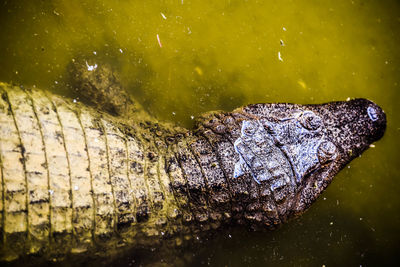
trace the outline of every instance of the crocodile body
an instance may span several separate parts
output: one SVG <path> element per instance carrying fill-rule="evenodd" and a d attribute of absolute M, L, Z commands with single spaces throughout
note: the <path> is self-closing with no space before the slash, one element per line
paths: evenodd
<path fill-rule="evenodd" d="M 86 253 L 92 255 L 106 251 L 111 254 L 123 247 L 148 246 L 166 240 L 179 243 L 179 238 L 226 224 L 244 224 L 254 227 L 272 228 L 305 211 L 328 185 L 338 171 L 383 135 L 386 123 L 384 112 L 370 101 L 362 99 L 318 105 L 269 104 L 250 105 L 231 112 L 211 112 L 199 118 L 193 131 L 152 120 L 130 121 L 101 112 L 81 104 L 42 91 L 23 89 L 5 84 L 0 84 L 0 153 L 1 171 L 0 198 L 1 258 L 8 261 L 28 255 L 38 255 L 47 259 L 58 259 L 70 254 Z"/>

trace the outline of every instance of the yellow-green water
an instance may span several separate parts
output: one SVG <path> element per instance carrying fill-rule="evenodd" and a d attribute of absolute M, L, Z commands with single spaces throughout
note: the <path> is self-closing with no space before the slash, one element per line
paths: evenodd
<path fill-rule="evenodd" d="M 76 92 L 68 87 L 66 67 L 74 59 L 87 59 L 90 64 L 111 63 L 119 72 L 124 86 L 153 114 L 163 120 L 173 121 L 191 127 L 192 117 L 205 111 L 219 109 L 229 110 L 248 103 L 270 102 L 318 103 L 355 97 L 369 98 L 382 106 L 387 114 L 388 126 L 385 137 L 339 174 L 328 189 L 306 214 L 273 232 L 253 233 L 241 228 L 220 231 L 212 240 L 202 240 L 197 246 L 186 248 L 186 254 L 194 256 L 193 265 L 264 266 L 268 264 L 274 266 L 359 266 L 396 265 L 400 241 L 400 117 L 400 48 L 400 3 L 396 1 L 310 1 L 264 1 L 224 0 L 107 1 L 73 0 L 43 1 L 0 1 L 0 80 L 28 86 L 36 85 L 70 97 L 77 97 Z M 131 263 L 132 257 L 125 257 L 114 263 L 122 265 Z"/>

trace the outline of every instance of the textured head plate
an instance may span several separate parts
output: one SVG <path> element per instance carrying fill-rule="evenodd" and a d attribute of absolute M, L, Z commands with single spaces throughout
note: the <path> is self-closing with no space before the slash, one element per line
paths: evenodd
<path fill-rule="evenodd" d="M 235 166 L 234 177 L 238 177 L 249 172 L 257 183 L 265 181 L 269 182 L 270 190 L 273 192 L 281 188 L 286 187 L 288 192 L 293 192 L 297 184 L 301 184 L 303 178 L 319 167 L 332 161 L 336 158 L 337 153 L 335 145 L 326 138 L 326 131 L 321 118 L 311 111 L 295 111 L 285 118 L 263 119 L 252 121 L 243 121 L 241 131 L 241 135 L 236 141 L 234 145 L 236 151 L 239 155 L 239 160 Z"/>

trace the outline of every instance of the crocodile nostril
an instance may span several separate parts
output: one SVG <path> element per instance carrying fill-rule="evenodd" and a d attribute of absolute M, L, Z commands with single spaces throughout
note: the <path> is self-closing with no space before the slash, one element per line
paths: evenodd
<path fill-rule="evenodd" d="M 379 117 L 378 118 L 378 113 L 375 108 L 374 108 L 370 106 L 370 107 L 367 108 L 367 112 L 369 117 L 372 121 L 377 121 Z"/>

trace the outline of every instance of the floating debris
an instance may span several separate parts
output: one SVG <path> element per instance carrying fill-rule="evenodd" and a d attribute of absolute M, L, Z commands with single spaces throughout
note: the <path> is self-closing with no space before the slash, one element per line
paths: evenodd
<path fill-rule="evenodd" d="M 301 79 L 299 81 L 298 79 L 298 84 L 304 89 L 308 88 L 307 87 L 306 83 Z"/>
<path fill-rule="evenodd" d="M 286 28 L 285 27 L 281 28 L 284 30 L 282 31 L 286 31 Z"/>
<path fill-rule="evenodd" d="M 285 46 L 285 45 L 282 39 L 280 39 L 280 44 L 281 46 Z"/>
<path fill-rule="evenodd" d="M 119 49 L 120 53 L 123 53 L 123 50 L 121 48 Z"/>
<path fill-rule="evenodd" d="M 346 100 L 346 101 L 350 101 L 351 99 L 349 96 Z"/>
<path fill-rule="evenodd" d="M 281 54 L 282 53 L 278 52 L 278 59 L 283 62 L 283 60 L 281 56 Z"/>
<path fill-rule="evenodd" d="M 190 117 L 193 121 L 194 117 L 192 114 Z"/>
<path fill-rule="evenodd" d="M 167 18 L 161 11 L 160 13 L 161 15 L 164 20 L 168 19 Z"/>
<path fill-rule="evenodd" d="M 98 53 L 95 51 L 93 51 L 93 54 L 96 55 Z"/>
<path fill-rule="evenodd" d="M 91 65 L 88 64 L 86 60 L 85 63 L 86 61 L 86 64 L 88 71 L 92 71 L 96 69 L 97 68 L 97 64 Z"/>
<path fill-rule="evenodd" d="M 162 44 L 160 40 L 159 34 L 157 34 L 157 40 L 160 47 L 161 48 L 162 48 Z"/>
<path fill-rule="evenodd" d="M 201 68 L 197 66 L 194 68 L 194 69 L 199 76 L 202 76 L 203 74 L 203 72 Z"/>
<path fill-rule="evenodd" d="M 369 147 L 371 148 L 375 148 L 375 145 L 374 144 L 370 144 Z"/>
<path fill-rule="evenodd" d="M 73 103 L 76 103 L 78 101 L 75 99 L 73 99 Z"/>

